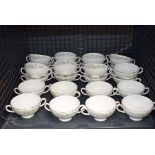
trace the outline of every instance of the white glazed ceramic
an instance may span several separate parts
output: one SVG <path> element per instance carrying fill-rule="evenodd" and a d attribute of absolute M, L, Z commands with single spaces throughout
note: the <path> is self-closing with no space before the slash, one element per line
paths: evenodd
<path fill-rule="evenodd" d="M 25 73 L 29 75 L 29 77 L 34 78 L 40 78 L 45 76 L 48 75 L 52 74 L 52 70 L 47 66 L 43 64 L 30 62 L 28 64 L 27 62 L 24 66 L 24 68 L 22 67 L 20 71 L 21 71 L 22 74 L 26 74 Z"/>
<path fill-rule="evenodd" d="M 106 81 L 110 79 L 111 77 L 110 73 L 109 75 L 105 75 L 101 77 L 97 78 L 92 78 L 87 75 L 81 75 L 80 80 L 83 82 L 87 82 L 100 81 Z"/>
<path fill-rule="evenodd" d="M 57 82 L 53 84 L 50 84 L 49 91 L 50 89 L 51 94 L 55 97 L 63 95 L 67 95 L 74 96 L 76 95 L 76 97 L 80 97 L 80 92 L 78 91 L 77 90 L 78 87 L 77 86 L 75 83 L 68 81 L 59 81 L 61 82 Z"/>
<path fill-rule="evenodd" d="M 49 90 L 49 86 L 45 86 L 45 83 L 43 81 L 36 79 L 30 79 L 32 80 L 28 80 L 23 82 L 19 84 L 17 88 L 14 89 L 14 92 L 17 94 L 30 93 L 34 93 L 40 96 L 41 95 L 47 93 Z"/>
<path fill-rule="evenodd" d="M 149 88 L 144 86 L 142 83 L 132 80 L 125 80 L 127 81 L 123 81 L 117 84 L 117 91 L 118 91 L 117 95 L 121 95 L 123 97 L 130 95 L 145 95 L 149 93 Z"/>
<path fill-rule="evenodd" d="M 129 115 L 129 118 L 134 121 L 140 121 L 145 117 L 149 115 L 152 111 L 153 110 L 155 109 L 154 104 L 154 102 L 153 102 L 148 98 L 144 96 L 140 95 L 129 95 L 131 96 L 126 96 L 124 99 L 123 97 L 122 104 L 118 104 L 117 106 L 117 110 L 122 113 L 127 113 L 125 114 Z M 121 108 L 123 109 L 120 109 Z"/>
<path fill-rule="evenodd" d="M 10 105 L 6 105 L 6 111 L 10 112 L 11 113 L 15 113 L 19 115 L 21 115 L 22 118 L 24 118 L 28 119 L 34 116 L 34 114 L 38 111 L 40 107 L 44 106 L 45 102 L 46 104 L 46 99 L 44 98 L 41 99 L 40 96 L 32 93 L 24 93 L 26 94 L 21 94 L 15 97 L 11 100 Z M 44 103 L 41 103 L 42 102 Z"/>
<path fill-rule="evenodd" d="M 44 82 L 49 81 L 54 78 L 53 75 L 54 74 L 49 74 L 51 75 L 46 75 L 45 77 L 39 78 L 37 79 L 43 81 Z M 26 74 L 21 76 L 21 80 L 24 81 L 32 79 L 34 79 L 30 77 Z"/>
<path fill-rule="evenodd" d="M 108 117 L 109 117 L 115 112 L 116 108 L 116 104 L 117 102 L 113 99 L 110 97 L 102 95 L 96 95 L 98 96 L 94 96 L 87 99 L 85 103 L 85 107 L 84 105 L 81 109 L 81 113 L 84 115 L 89 115 L 93 116 L 95 120 L 101 122 L 106 121 Z M 86 111 L 88 112 L 85 112 Z"/>
<path fill-rule="evenodd" d="M 49 56 L 45 55 L 35 54 L 30 54 L 26 57 L 26 61 L 29 62 L 42 63 L 40 64 L 51 65 L 53 62 L 53 58 Z"/>
<path fill-rule="evenodd" d="M 68 75 L 60 75 L 56 73 L 54 73 L 54 78 L 58 81 L 76 81 L 80 80 L 81 75 L 76 73 Z"/>
<path fill-rule="evenodd" d="M 105 74 L 107 74 L 111 72 L 111 70 L 112 69 L 108 68 L 108 66 L 104 64 L 99 64 L 92 63 L 88 64 L 84 64 L 84 66 L 81 66 L 80 69 L 80 73 L 89 75 L 90 77 L 94 78 L 98 78 L 104 75 Z"/>
<path fill-rule="evenodd" d="M 104 63 L 105 59 L 106 60 L 104 55 L 99 53 L 86 53 L 88 54 L 84 54 L 82 57 L 82 60 L 84 64 L 87 63 L 97 63 L 101 64 Z"/>
<path fill-rule="evenodd" d="M 126 79 L 121 79 L 115 76 L 114 77 L 112 73 L 112 78 L 117 84 L 123 81 L 126 81 Z M 136 81 L 141 82 L 141 79 L 139 78 L 133 78 L 135 79 L 130 79 Z"/>
<path fill-rule="evenodd" d="M 139 73 L 140 75 L 143 71 L 143 68 L 142 67 L 138 67 L 137 65 L 129 63 L 121 63 L 116 65 L 115 65 L 113 70 L 115 75 L 116 75 L 116 77 L 123 79 L 132 79 L 137 77 Z"/>
<path fill-rule="evenodd" d="M 114 65 L 121 63 L 134 63 L 135 65 L 135 60 L 129 57 L 123 55 L 115 54 L 109 54 L 111 55 L 107 55 L 106 58 Z"/>
<path fill-rule="evenodd" d="M 82 112 L 79 109 L 81 108 L 80 103 L 80 102 L 76 97 L 65 95 L 61 95 L 63 96 L 56 97 L 49 102 L 51 103 L 47 103 L 45 104 L 45 108 L 48 112 L 49 111 L 61 121 L 63 122 L 67 122 L 71 120 L 73 116 L 77 115 L 75 114 Z"/>
<path fill-rule="evenodd" d="M 81 58 L 76 56 L 76 54 L 71 52 L 57 52 L 55 55 L 55 60 L 58 61 L 62 61 L 67 60 L 77 62 L 75 61 L 80 62 L 81 60 Z"/>
<path fill-rule="evenodd" d="M 110 83 L 102 81 L 94 81 L 96 82 L 91 82 L 87 84 L 85 88 L 81 88 L 81 93 L 84 95 L 88 96 L 92 97 L 90 96 L 100 95 L 113 96 L 117 94 L 117 92 Z"/>
<path fill-rule="evenodd" d="M 68 61 L 56 61 L 53 66 L 53 69 L 55 73 L 62 75 L 66 75 L 76 73 L 78 69 L 78 66 L 76 62 Z"/>

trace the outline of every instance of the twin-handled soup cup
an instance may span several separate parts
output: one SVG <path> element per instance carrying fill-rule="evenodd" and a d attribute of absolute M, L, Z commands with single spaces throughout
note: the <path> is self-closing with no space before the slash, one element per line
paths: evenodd
<path fill-rule="evenodd" d="M 73 116 L 74 116 L 78 113 L 81 113 L 80 109 L 81 107 L 80 102 L 76 97 L 65 95 L 61 95 L 63 96 L 56 97 L 49 102 L 51 103 L 46 103 L 45 105 L 45 109 L 50 112 L 55 116 L 61 121 L 63 122 L 67 122 L 71 120 Z"/>
<path fill-rule="evenodd" d="M 30 79 L 32 80 L 28 80 L 23 82 L 18 85 L 18 87 L 14 89 L 14 92 L 19 95 L 19 94 L 28 93 L 33 93 L 39 95 L 39 96 L 48 92 L 49 90 L 49 86 L 45 86 L 45 83 L 43 81 L 36 79 Z"/>
<path fill-rule="evenodd" d="M 30 54 L 26 57 L 26 61 L 29 62 L 39 63 L 49 66 L 53 63 L 54 59 L 51 57 L 46 55 L 36 54 Z"/>
<path fill-rule="evenodd" d="M 94 96 L 87 99 L 85 103 L 81 109 L 81 113 L 84 115 L 90 115 L 97 121 L 101 122 L 106 121 L 108 117 L 109 117 L 115 112 L 117 103 L 119 103 L 115 101 L 115 100 L 108 96 L 100 95 L 96 95 L 98 96 Z"/>
<path fill-rule="evenodd" d="M 29 77 L 34 78 L 41 78 L 46 76 L 52 74 L 52 69 L 47 66 L 43 64 L 30 62 L 28 63 L 27 63 L 24 65 L 24 69 L 23 66 L 20 70 L 22 74 L 28 74 Z"/>
<path fill-rule="evenodd" d="M 81 92 L 83 95 L 90 96 L 90 97 L 93 96 L 100 95 L 113 96 L 117 94 L 117 92 L 116 88 L 113 88 L 113 87 L 110 83 L 102 81 L 94 81 L 96 82 L 91 82 L 87 84 L 85 88 L 81 88 Z"/>
<path fill-rule="evenodd" d="M 33 117 L 35 113 L 39 110 L 39 108 L 45 105 L 46 101 L 46 99 L 44 98 L 41 99 L 39 95 L 31 93 L 24 93 L 26 94 L 21 94 L 15 97 L 11 100 L 10 105 L 6 105 L 6 111 L 11 113 L 15 113 L 19 115 L 21 115 L 22 118 L 24 118 L 28 119 Z"/>
<path fill-rule="evenodd" d="M 144 86 L 142 83 L 132 80 L 125 80 L 127 81 L 123 81 L 117 84 L 117 91 L 116 89 L 117 93 L 115 94 L 120 95 L 123 97 L 130 95 L 145 95 L 149 93 L 149 88 Z"/>
<path fill-rule="evenodd" d="M 55 97 L 63 95 L 68 95 L 73 96 L 80 97 L 80 95 L 81 95 L 79 91 L 77 91 L 78 88 L 76 84 L 72 82 L 68 81 L 59 81 L 61 82 L 57 82 L 53 84 L 51 84 L 49 85 L 49 89 L 52 95 Z"/>
<path fill-rule="evenodd" d="M 122 113 L 126 113 L 129 117 L 131 120 L 136 121 L 140 121 L 145 117 L 149 115 L 155 108 L 154 104 L 155 104 L 153 101 L 148 98 L 144 96 L 138 95 L 132 95 L 128 96 L 127 95 L 124 99 L 123 97 L 122 103 L 117 105 L 117 110 Z"/>

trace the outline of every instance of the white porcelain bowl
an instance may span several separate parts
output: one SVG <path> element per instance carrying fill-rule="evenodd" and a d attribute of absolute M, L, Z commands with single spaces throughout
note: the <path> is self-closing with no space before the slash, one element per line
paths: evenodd
<path fill-rule="evenodd" d="M 63 96 L 56 97 L 49 102 L 51 103 L 47 103 L 45 104 L 45 108 L 48 112 L 49 111 L 61 121 L 63 122 L 67 122 L 71 120 L 73 116 L 74 116 L 78 113 L 80 113 L 79 109 L 81 108 L 80 103 L 80 102 L 76 97 L 65 95 L 61 95 Z"/>
<path fill-rule="evenodd" d="M 37 54 L 30 54 L 26 57 L 26 61 L 29 62 L 42 63 L 40 64 L 51 65 L 53 62 L 53 58 L 49 56 L 45 55 Z"/>
<path fill-rule="evenodd" d="M 143 72 L 143 68 L 142 67 L 138 67 L 137 65 L 129 63 L 121 63 L 116 65 L 115 65 L 113 70 L 115 75 L 119 78 L 124 79 L 132 79 L 137 77 L 139 75 L 137 74 L 141 74 Z"/>
<path fill-rule="evenodd" d="M 45 83 L 43 81 L 34 79 L 30 79 L 32 80 L 28 80 L 23 82 L 19 84 L 17 88 L 14 89 L 14 92 L 17 94 L 30 93 L 34 93 L 40 96 L 41 95 L 47 93 L 49 90 L 49 86 L 45 86 Z"/>
<path fill-rule="evenodd" d="M 54 97 L 62 95 L 69 95 L 73 96 L 77 95 L 77 97 L 80 97 L 80 93 L 81 92 L 77 91 L 78 88 L 76 84 L 72 82 L 68 81 L 59 81 L 61 82 L 57 82 L 53 84 L 50 84 L 50 85 L 49 89 L 51 93 Z"/>
<path fill-rule="evenodd" d="M 84 115 L 89 115 L 93 116 L 95 120 L 100 122 L 105 121 L 106 121 L 108 117 L 109 117 L 115 112 L 116 108 L 116 104 L 115 100 L 110 97 L 102 95 L 96 95 L 98 96 L 94 96 L 87 99 L 85 103 L 85 107 L 83 104 L 83 107 L 81 109 L 81 113 Z"/>
<path fill-rule="evenodd" d="M 117 106 L 117 110 L 122 113 L 127 113 L 125 114 L 129 115 L 129 118 L 134 121 L 140 121 L 145 117 L 149 115 L 152 111 L 153 110 L 155 109 L 154 104 L 154 102 L 153 102 L 148 98 L 144 96 L 140 95 L 129 95 L 131 96 L 126 96 L 124 99 L 123 97 L 122 104 L 118 104 Z M 123 109 L 120 109 L 121 108 Z"/>
<path fill-rule="evenodd" d="M 104 55 L 99 53 L 86 53 L 88 54 L 84 54 L 82 57 L 82 60 L 84 64 L 87 63 L 100 63 L 98 64 L 103 63 L 104 63 L 105 59 L 106 60 Z"/>
<path fill-rule="evenodd" d="M 129 57 L 123 55 L 115 54 L 109 54 L 111 55 L 107 55 L 106 58 L 114 65 L 121 63 L 134 63 L 135 65 L 135 60 Z"/>
<path fill-rule="evenodd" d="M 127 81 L 123 81 L 117 84 L 117 91 L 118 91 L 117 95 L 121 95 L 123 97 L 130 95 L 145 95 L 149 93 L 149 88 L 144 86 L 142 83 L 132 80 L 125 80 Z"/>
<path fill-rule="evenodd" d="M 54 74 L 49 74 L 51 75 L 47 75 L 41 78 L 38 78 L 38 80 L 40 80 L 44 82 L 49 81 L 54 78 L 53 75 Z M 34 79 L 30 77 L 26 74 L 21 76 L 21 80 L 24 81 L 32 79 Z"/>
<path fill-rule="evenodd" d="M 101 81 L 94 81 L 96 82 L 91 82 L 87 84 L 85 88 L 81 88 L 81 93 L 84 95 L 88 96 L 92 97 L 90 96 L 100 95 L 113 96 L 117 93 L 111 84 L 107 82 Z"/>
<path fill-rule="evenodd" d="M 26 94 L 21 94 L 15 97 L 11 100 L 10 105 L 6 105 L 6 111 L 10 112 L 11 113 L 15 113 L 19 115 L 21 115 L 22 118 L 24 118 L 28 119 L 34 116 L 34 114 L 38 111 L 40 107 L 44 106 L 45 102 L 46 104 L 46 99 L 44 98 L 41 99 L 40 96 L 32 93 L 24 93 Z"/>
<path fill-rule="evenodd" d="M 41 78 L 47 75 L 48 75 L 52 74 L 52 70 L 47 66 L 43 64 L 30 62 L 28 64 L 27 62 L 24 66 L 24 68 L 22 67 L 20 71 L 21 71 L 22 74 L 26 74 L 24 73 L 28 74 L 29 77 L 34 78 Z"/>
<path fill-rule="evenodd" d="M 80 69 L 80 73 L 89 75 L 90 77 L 94 78 L 98 78 L 104 75 L 105 74 L 109 74 L 110 70 L 111 71 L 109 67 L 108 69 L 108 66 L 104 64 L 99 64 L 92 63 L 88 64 L 84 64 L 84 66 L 81 66 Z"/>

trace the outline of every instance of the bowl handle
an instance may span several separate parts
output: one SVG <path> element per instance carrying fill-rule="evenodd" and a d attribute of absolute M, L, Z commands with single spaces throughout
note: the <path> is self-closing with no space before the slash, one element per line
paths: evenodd
<path fill-rule="evenodd" d="M 113 88 L 112 95 L 111 96 L 117 95 L 121 95 L 118 93 L 118 88 Z"/>
<path fill-rule="evenodd" d="M 77 62 L 78 63 L 82 63 L 82 58 L 77 56 L 76 58 Z"/>
<path fill-rule="evenodd" d="M 18 88 L 14 88 L 14 91 L 18 96 L 20 93 Z"/>
<path fill-rule="evenodd" d="M 81 75 L 79 74 L 77 74 L 75 79 L 73 80 L 76 81 L 77 81 L 81 79 Z"/>
<path fill-rule="evenodd" d="M 122 110 L 124 108 L 122 108 L 122 104 L 118 103 L 117 106 L 117 111 L 119 111 L 121 113 L 126 113 L 124 112 L 126 111 Z M 118 108 L 121 107 L 122 109 L 121 109 Z"/>
<path fill-rule="evenodd" d="M 142 81 L 141 78 L 136 78 L 137 83 L 138 82 L 141 82 Z"/>
<path fill-rule="evenodd" d="M 149 93 L 149 88 L 147 86 L 144 91 L 143 95 L 145 95 Z"/>
<path fill-rule="evenodd" d="M 106 80 L 107 82 L 110 78 L 111 80 L 112 75 L 111 77 L 111 74 L 107 75 L 109 76 Z"/>
<path fill-rule="evenodd" d="M 24 76 L 25 72 L 25 69 L 22 67 L 20 70 L 20 71 Z"/>
<path fill-rule="evenodd" d="M 12 111 L 12 106 L 10 105 L 6 105 L 6 107 L 5 108 L 7 112 L 14 113 L 13 109 Z M 11 109 L 10 110 L 10 108 L 11 108 Z"/>
<path fill-rule="evenodd" d="M 82 74 L 84 74 L 84 67 L 82 65 L 79 69 L 79 72 Z"/>
<path fill-rule="evenodd" d="M 43 94 L 50 92 L 49 91 L 49 87 L 51 86 L 48 85 L 46 86 L 45 87 Z"/>
<path fill-rule="evenodd" d="M 79 109 L 77 113 L 81 113 L 82 112 L 81 109 L 86 106 L 82 104 L 82 105 L 79 106 Z"/>
<path fill-rule="evenodd" d="M 81 93 L 86 96 L 88 96 L 88 94 L 86 92 L 86 88 L 81 88 Z"/>
<path fill-rule="evenodd" d="M 22 75 L 21 78 L 22 81 L 26 81 L 26 79 L 25 75 Z"/>
<path fill-rule="evenodd" d="M 81 112 L 82 114 L 87 116 L 90 115 L 87 110 L 87 108 L 84 104 L 82 108 L 81 107 Z"/>
<path fill-rule="evenodd" d="M 139 69 L 139 73 L 138 74 L 144 73 L 143 72 L 143 68 L 141 66 Z"/>
<path fill-rule="evenodd" d="M 47 111 L 50 111 L 49 107 L 49 103 L 45 103 L 45 105 L 44 106 Z"/>
<path fill-rule="evenodd" d="M 29 57 L 30 56 L 26 56 L 26 61 L 29 62 L 30 62 Z"/>
<path fill-rule="evenodd" d="M 40 107 L 45 106 L 46 102 L 46 98 L 42 98 L 41 100 L 41 104 Z"/>
<path fill-rule="evenodd" d="M 84 79 L 86 78 L 82 75 L 81 74 L 80 79 L 82 82 L 88 82 Z M 82 78 L 83 78 L 83 79 L 82 80 Z"/>
<path fill-rule="evenodd" d="M 81 95 L 81 94 L 78 90 L 75 95 L 75 97 L 79 98 Z"/>
<path fill-rule="evenodd" d="M 53 74 L 48 75 L 50 76 L 50 78 L 48 77 L 47 81 L 48 81 L 54 78 L 53 75 Z"/>
<path fill-rule="evenodd" d="M 110 55 L 106 55 L 106 59 L 109 63 L 110 61 Z"/>

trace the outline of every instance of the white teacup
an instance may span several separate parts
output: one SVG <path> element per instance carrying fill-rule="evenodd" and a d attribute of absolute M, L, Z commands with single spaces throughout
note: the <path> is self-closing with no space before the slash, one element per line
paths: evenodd
<path fill-rule="evenodd" d="M 117 95 L 121 95 L 123 97 L 130 95 L 145 95 L 149 93 L 149 88 L 144 86 L 142 83 L 132 80 L 125 80 L 127 81 L 123 81 L 117 84 Z"/>
<path fill-rule="evenodd" d="M 118 104 L 117 106 L 117 110 L 122 113 L 127 113 L 125 114 L 129 115 L 129 118 L 134 121 L 140 121 L 145 117 L 149 115 L 152 111 L 153 110 L 155 109 L 154 105 L 155 103 L 153 102 L 148 98 L 144 96 L 138 95 L 129 95 L 131 96 L 126 96 L 124 99 L 123 97 L 122 104 Z M 123 109 L 120 109 L 121 108 Z"/>
<path fill-rule="evenodd" d="M 47 66 L 43 64 L 30 62 L 28 64 L 27 62 L 24 66 L 24 69 L 23 66 L 20 70 L 22 74 L 26 74 L 25 73 L 32 78 L 41 78 L 47 75 L 53 74 L 52 73 L 51 67 L 50 69 L 48 66 Z"/>
<path fill-rule="evenodd" d="M 45 55 L 37 54 L 30 54 L 26 57 L 26 61 L 28 62 L 32 62 L 39 63 L 46 65 L 51 65 L 53 62 L 53 58 L 49 56 Z"/>
<path fill-rule="evenodd" d="M 86 53 L 88 54 L 84 54 L 82 57 L 82 60 L 84 64 L 87 63 L 96 63 L 100 64 L 104 63 L 104 62 L 106 59 L 104 55 L 99 53 Z"/>
<path fill-rule="evenodd" d="M 49 85 L 49 89 L 52 95 L 55 97 L 63 95 L 68 95 L 73 96 L 80 97 L 80 95 L 81 95 L 79 91 L 77 91 L 77 87 L 78 88 L 76 84 L 72 82 L 68 81 L 59 81 L 61 82 L 57 82 L 53 84 L 51 84 Z"/>
<path fill-rule="evenodd" d="M 85 88 L 81 88 L 81 93 L 84 95 L 88 96 L 92 97 L 90 96 L 100 95 L 113 96 L 117 94 L 117 91 L 115 89 L 117 88 L 113 88 L 113 87 L 110 83 L 102 81 L 94 81 L 96 82 L 91 82 L 87 84 Z"/>
<path fill-rule="evenodd" d="M 106 58 L 114 65 L 121 63 L 134 63 L 135 65 L 135 60 L 129 57 L 123 55 L 115 54 L 109 54 L 111 55 L 107 55 Z"/>
<path fill-rule="evenodd" d="M 18 87 L 14 89 L 14 92 L 19 95 L 19 94 L 28 93 L 33 93 L 39 95 L 39 96 L 48 92 L 49 90 L 49 86 L 45 86 L 45 83 L 43 81 L 36 79 L 30 79 L 32 80 L 28 80 L 23 82 L 18 85 Z"/>
<path fill-rule="evenodd" d="M 11 100 L 10 105 L 6 105 L 6 111 L 10 112 L 11 113 L 15 113 L 19 115 L 21 115 L 22 118 L 24 118 L 28 119 L 33 117 L 35 113 L 39 110 L 40 107 L 44 106 L 45 102 L 46 104 L 46 99 L 44 98 L 41 99 L 40 96 L 32 93 L 24 93 L 26 94 L 21 94 L 15 97 Z"/>
<path fill-rule="evenodd" d="M 81 109 L 81 113 L 84 115 L 89 115 L 93 116 L 95 120 L 101 122 L 106 121 L 108 117 L 109 117 L 115 112 L 116 108 L 116 104 L 117 102 L 113 99 L 110 97 L 102 95 L 96 95 L 98 96 L 94 96 L 87 99 L 85 103 Z"/>
<path fill-rule="evenodd" d="M 65 95 L 61 95 L 63 96 L 56 97 L 49 102 L 51 103 L 46 103 L 45 105 L 45 109 L 50 112 L 55 116 L 61 121 L 63 122 L 67 122 L 71 120 L 73 116 L 74 116 L 78 113 L 82 113 L 81 112 L 79 109 L 81 108 L 80 103 L 80 102 L 76 97 Z"/>

